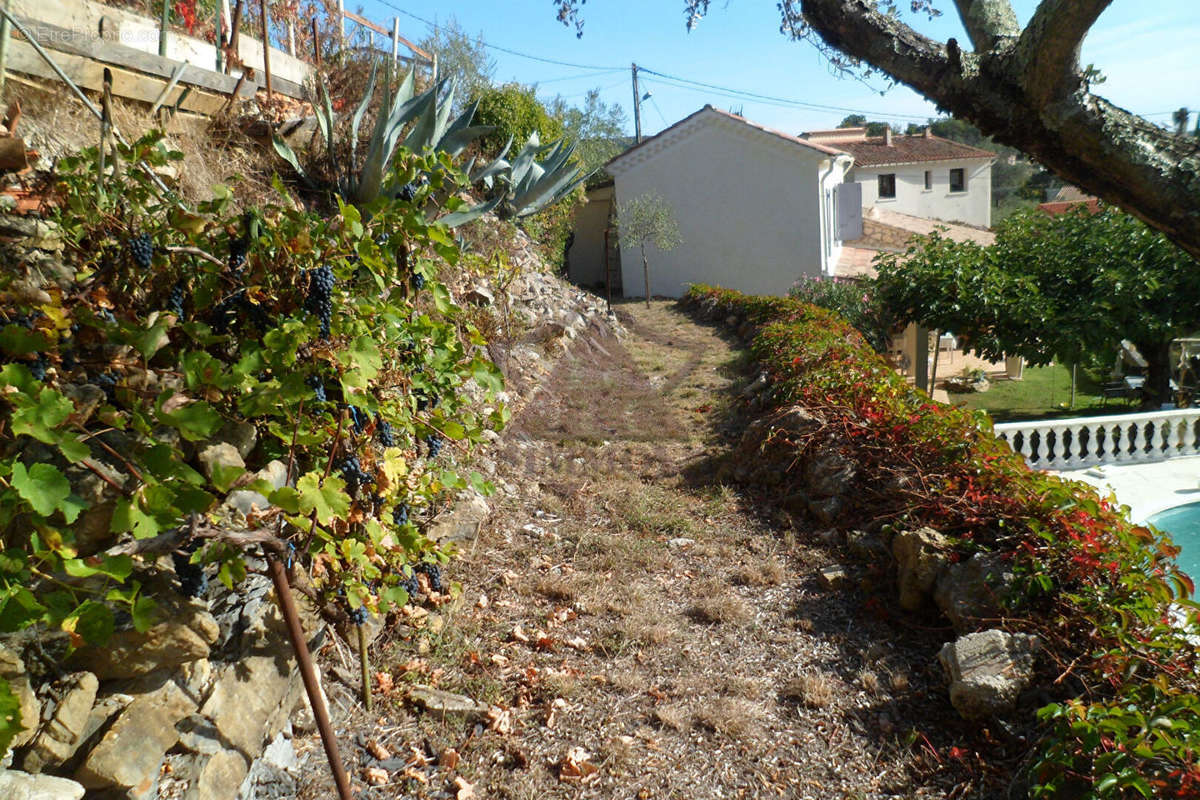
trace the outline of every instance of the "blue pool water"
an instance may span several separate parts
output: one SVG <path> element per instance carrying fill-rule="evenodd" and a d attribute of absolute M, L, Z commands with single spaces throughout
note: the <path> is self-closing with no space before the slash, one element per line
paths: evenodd
<path fill-rule="evenodd" d="M 1200 503 L 1193 503 L 1175 507 L 1151 516 L 1147 519 L 1148 523 L 1170 534 L 1177 545 L 1182 548 L 1177 560 L 1181 569 L 1196 581 L 1200 581 Z"/>

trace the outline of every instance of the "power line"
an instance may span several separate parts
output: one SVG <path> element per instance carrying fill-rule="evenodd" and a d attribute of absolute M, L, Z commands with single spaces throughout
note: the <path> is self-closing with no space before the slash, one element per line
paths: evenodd
<path fill-rule="evenodd" d="M 797 107 L 813 110 L 863 114 L 875 116 L 897 117 L 925 121 L 929 115 L 919 115 L 889 112 L 882 112 L 813 103 L 787 98 L 745 91 L 670 75 L 639 66 L 639 71 L 648 73 L 669 81 L 674 81 L 677 88 L 686 88 L 719 92 L 728 97 L 752 100 L 766 104 L 787 107 Z"/>
<path fill-rule="evenodd" d="M 491 43 L 478 36 L 479 41 L 487 48 L 508 54 L 538 62 L 580 69 L 612 71 L 625 69 L 625 67 L 619 67 L 611 65 L 588 65 L 575 63 L 533 55 Z M 432 30 L 438 29 L 437 23 L 412 13 L 386 0 L 375 0 L 381 4 L 405 16 L 409 17 L 422 23 Z"/>

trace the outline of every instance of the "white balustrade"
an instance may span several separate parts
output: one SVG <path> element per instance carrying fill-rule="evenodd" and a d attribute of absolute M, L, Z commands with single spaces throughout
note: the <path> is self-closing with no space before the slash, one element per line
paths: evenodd
<path fill-rule="evenodd" d="M 1197 434 L 1200 421 L 1200 409 L 1180 409 L 1130 414 L 1006 423 L 994 425 L 996 435 L 1009 443 L 1034 469 L 1071 470 L 1103 464 L 1140 463 L 1164 460 L 1180 456 L 1200 455 L 1200 441 Z"/>

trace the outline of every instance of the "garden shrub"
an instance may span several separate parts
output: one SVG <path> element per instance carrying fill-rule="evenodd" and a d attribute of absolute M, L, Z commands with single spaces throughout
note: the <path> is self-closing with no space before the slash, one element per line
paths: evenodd
<path fill-rule="evenodd" d="M 991 551 L 1009 562 L 1018 578 L 1017 592 L 999 625 L 1010 631 L 1038 634 L 1048 671 L 1044 688 L 1057 697 L 1037 712 L 1040 735 L 1028 777 L 1033 797 L 1200 797 L 1200 636 L 1193 582 L 1172 563 L 1178 549 L 1162 532 L 1130 523 L 1124 511 L 1089 487 L 1035 471 L 993 434 L 987 415 L 935 403 L 889 368 L 846 321 L 831 312 L 792 298 L 754 297 L 713 287 L 693 286 L 688 297 L 723 316 L 734 314 L 752 327 L 750 350 L 773 377 L 773 403 L 804 405 L 826 423 L 834 440 L 859 464 L 857 511 L 866 519 L 890 518 L 909 529 L 928 524 L 952 538 L 956 559 Z"/>
<path fill-rule="evenodd" d="M 534 87 L 511 83 L 485 90 L 478 98 L 479 103 L 473 124 L 483 126 L 493 126 L 497 128 L 479 141 L 484 154 L 496 155 L 511 137 L 513 141 L 513 147 L 519 149 L 528 139 L 531 133 L 537 130 L 541 144 L 548 144 L 562 137 L 564 132 L 561 122 L 549 115 L 544 105 L 537 99 Z"/>

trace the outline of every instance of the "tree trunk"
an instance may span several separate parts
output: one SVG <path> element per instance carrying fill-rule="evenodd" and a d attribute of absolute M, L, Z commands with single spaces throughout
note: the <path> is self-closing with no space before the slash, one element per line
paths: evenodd
<path fill-rule="evenodd" d="M 1174 404 L 1174 397 L 1170 387 L 1171 368 L 1170 355 L 1170 340 L 1159 343 L 1137 343 L 1138 348 L 1147 362 L 1147 377 L 1144 393 L 1148 402 L 1152 402 L 1155 409 L 1164 404 Z"/>
<path fill-rule="evenodd" d="M 828 46 L 875 67 L 936 103 L 941 110 L 971 122 L 996 140 L 1023 151 L 1067 181 L 1126 210 L 1161 231 L 1193 256 L 1200 257 L 1200 144 L 1193 137 L 1179 137 L 1117 107 L 1089 91 L 1089 81 L 1077 61 L 1080 43 L 1098 16 L 1113 0 L 1043 0 L 1023 31 L 1000 0 L 956 0 L 975 50 L 963 50 L 953 37 L 945 44 L 925 37 L 895 17 L 877 10 L 875 0 L 782 0 L 783 28 L 799 39 L 814 31 Z"/>
<path fill-rule="evenodd" d="M 643 245 L 641 248 L 641 252 L 643 265 L 646 299 L 646 307 L 650 309 L 650 302 L 651 296 L 648 264 Z"/>

